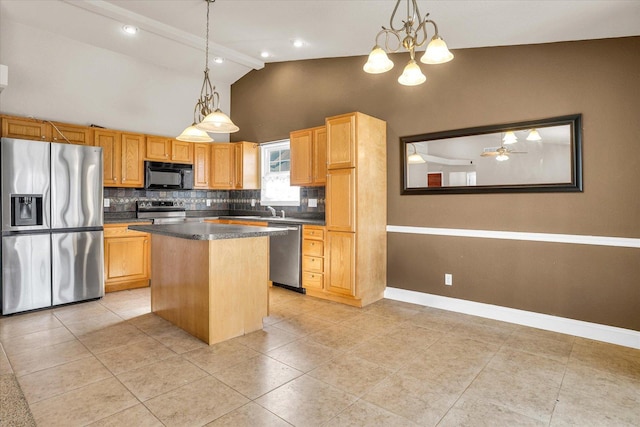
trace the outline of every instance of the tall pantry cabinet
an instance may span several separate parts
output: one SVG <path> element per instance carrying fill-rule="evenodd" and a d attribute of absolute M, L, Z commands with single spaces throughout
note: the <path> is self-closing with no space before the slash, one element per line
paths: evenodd
<path fill-rule="evenodd" d="M 356 306 L 365 306 L 382 298 L 386 285 L 387 252 L 386 247 L 386 206 L 387 202 L 386 149 L 386 122 L 357 112 L 327 118 L 327 170 L 326 197 L 327 259 L 325 289 L 330 299 Z"/>

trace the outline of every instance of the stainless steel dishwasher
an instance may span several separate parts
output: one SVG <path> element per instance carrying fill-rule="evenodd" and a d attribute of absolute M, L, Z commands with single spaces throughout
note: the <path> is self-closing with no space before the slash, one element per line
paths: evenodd
<path fill-rule="evenodd" d="M 302 225 L 285 225 L 276 222 L 272 223 L 267 223 L 271 227 L 287 228 L 288 232 L 286 235 L 270 237 L 270 273 L 269 278 L 274 284 L 295 290 L 299 292 L 304 292 L 301 283 L 301 245 Z"/>

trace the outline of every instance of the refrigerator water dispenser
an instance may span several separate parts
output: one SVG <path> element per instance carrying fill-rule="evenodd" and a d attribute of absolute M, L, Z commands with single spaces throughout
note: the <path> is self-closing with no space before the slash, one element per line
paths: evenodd
<path fill-rule="evenodd" d="M 43 225 L 43 194 L 13 194 L 11 197 L 11 226 L 24 226 Z"/>

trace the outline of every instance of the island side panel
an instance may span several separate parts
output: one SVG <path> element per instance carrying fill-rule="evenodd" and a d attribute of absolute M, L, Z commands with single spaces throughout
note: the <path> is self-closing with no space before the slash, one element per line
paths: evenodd
<path fill-rule="evenodd" d="M 152 238 L 151 311 L 207 343 L 209 339 L 209 260 L 208 241 L 202 241 L 177 238 L 154 234 Z"/>
<path fill-rule="evenodd" d="M 210 308 L 209 329 L 209 344 L 213 344 L 224 340 L 262 329 L 262 319 L 267 316 L 268 304 L 268 237 L 261 237 L 219 240 L 209 241 L 210 262 L 209 267 L 209 304 Z"/>

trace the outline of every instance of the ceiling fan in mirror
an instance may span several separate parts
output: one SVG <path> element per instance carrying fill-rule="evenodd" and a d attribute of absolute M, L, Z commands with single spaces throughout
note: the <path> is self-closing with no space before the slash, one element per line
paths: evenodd
<path fill-rule="evenodd" d="M 503 146 L 498 147 L 492 147 L 484 148 L 483 152 L 481 153 L 481 157 L 495 157 L 497 161 L 504 161 L 508 160 L 511 154 L 525 154 L 528 152 L 524 151 L 511 150 Z"/>

